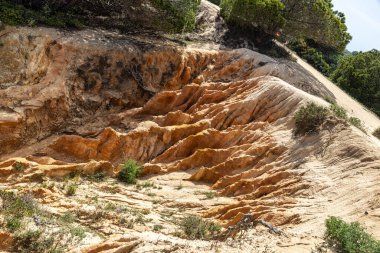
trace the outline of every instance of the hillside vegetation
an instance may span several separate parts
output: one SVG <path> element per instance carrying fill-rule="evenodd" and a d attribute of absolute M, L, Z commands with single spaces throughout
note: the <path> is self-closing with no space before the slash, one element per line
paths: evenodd
<path fill-rule="evenodd" d="M 352 96 L 361 102 L 379 116 L 380 116 L 380 52 L 377 50 L 373 50 L 366 52 L 355 52 L 351 55 L 346 55 L 339 60 L 337 68 L 332 74 L 331 78 L 335 82 L 342 88 Z"/>
<path fill-rule="evenodd" d="M 31 26 L 40 25 L 63 28 L 80 28 L 84 26 L 111 28 L 117 28 L 125 31 L 138 28 L 158 30 L 173 33 L 188 31 L 194 30 L 195 25 L 195 17 L 200 0 L 182 0 L 178 1 L 170 0 L 138 0 L 130 1 L 114 0 L 106 1 L 100 0 L 88 1 L 84 0 L 52 1 L 36 0 L 32 1 L 16 0 L 0 0 L 0 19 L 7 24 L 14 25 L 27 25 Z"/>

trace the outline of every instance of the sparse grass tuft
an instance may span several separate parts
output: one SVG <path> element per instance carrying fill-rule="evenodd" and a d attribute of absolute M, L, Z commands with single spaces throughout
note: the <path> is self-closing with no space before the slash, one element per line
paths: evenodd
<path fill-rule="evenodd" d="M 211 239 L 213 235 L 221 229 L 220 225 L 217 224 L 213 222 L 205 220 L 200 217 L 193 215 L 189 215 L 185 217 L 181 221 L 180 225 L 182 229 L 186 236 L 190 239 Z"/>
<path fill-rule="evenodd" d="M 118 175 L 118 180 L 122 182 L 124 182 L 128 184 L 135 184 L 138 176 L 141 170 L 141 166 L 135 161 L 131 159 L 128 160 L 128 161 L 124 163 Z"/>
<path fill-rule="evenodd" d="M 12 192 L 2 191 L 0 191 L 0 197 L 3 201 L 3 207 L 0 211 L 5 213 L 5 214 L 10 216 L 11 215 L 18 218 L 21 218 L 25 216 L 31 216 L 38 211 L 37 203 L 35 201 L 32 197 L 31 195 L 27 194 L 20 196 L 18 196 Z"/>
<path fill-rule="evenodd" d="M 359 119 L 355 117 L 350 117 L 348 120 L 348 122 L 359 129 L 364 132 L 366 132 L 360 119 Z"/>
<path fill-rule="evenodd" d="M 70 212 L 65 212 L 61 218 L 61 220 L 65 223 L 71 223 L 75 222 L 76 218 L 76 216 Z"/>
<path fill-rule="evenodd" d="M 117 207 L 114 203 L 109 202 L 105 205 L 104 210 L 109 211 L 115 211 Z"/>
<path fill-rule="evenodd" d="M 44 238 L 46 237 L 42 236 L 43 232 L 39 230 L 33 231 L 30 230 L 26 232 L 17 236 L 15 240 L 15 244 L 14 248 L 15 252 L 28 253 L 52 252 L 54 252 L 53 246 L 54 244 L 54 238 L 52 237 Z"/>
<path fill-rule="evenodd" d="M 316 104 L 312 102 L 310 103 L 309 103 L 305 106 L 303 106 L 296 112 L 295 117 L 295 134 L 305 134 L 318 131 L 319 126 L 321 126 L 325 120 L 326 120 L 329 113 L 328 109 L 322 106 L 316 105 Z"/>
<path fill-rule="evenodd" d="M 335 115 L 339 118 L 346 120 L 348 119 L 347 111 L 342 107 L 334 103 L 333 102 L 330 106 L 330 109 L 334 114 Z"/>
<path fill-rule="evenodd" d="M 371 235 L 367 233 L 364 229 L 358 222 L 348 223 L 344 222 L 342 219 L 335 217 L 331 217 L 326 220 L 326 229 L 327 227 L 326 236 L 327 238 L 332 245 L 332 246 L 336 248 L 338 252 L 353 253 L 376 253 L 380 252 L 380 241 L 375 240 Z"/>
<path fill-rule="evenodd" d="M 211 191 L 195 191 L 195 194 L 198 195 L 203 195 L 208 199 L 213 199 L 215 196 L 215 192 Z"/>
<path fill-rule="evenodd" d="M 333 98 L 329 96 L 325 96 L 323 99 L 327 102 L 331 104 L 335 104 L 335 102 L 334 98 Z"/>
<path fill-rule="evenodd" d="M 156 223 L 153 227 L 153 231 L 157 232 L 162 230 L 163 228 L 163 226 L 158 224 L 158 226 Z"/>
<path fill-rule="evenodd" d="M 19 172 L 24 171 L 27 167 L 26 165 L 20 162 L 15 162 L 12 166 L 13 169 Z"/>
<path fill-rule="evenodd" d="M 85 234 L 85 230 L 82 228 L 78 226 L 79 227 L 71 227 L 70 230 L 70 234 L 75 237 L 78 237 L 82 239 L 86 236 Z"/>
<path fill-rule="evenodd" d="M 373 135 L 379 139 L 380 139 L 380 127 L 376 129 L 373 133 Z"/>
<path fill-rule="evenodd" d="M 93 174 L 94 175 L 89 176 L 89 179 L 96 182 L 102 182 L 106 180 L 107 179 L 107 175 L 106 172 L 102 171 L 99 171 Z"/>

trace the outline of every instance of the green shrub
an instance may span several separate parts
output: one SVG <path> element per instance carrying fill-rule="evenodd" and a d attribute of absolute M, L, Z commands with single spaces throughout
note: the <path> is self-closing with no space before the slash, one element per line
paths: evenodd
<path fill-rule="evenodd" d="M 25 216 L 31 216 L 37 212 L 39 211 L 37 204 L 34 200 L 31 195 L 26 194 L 21 196 L 18 196 L 12 192 L 0 191 L 0 197 L 3 201 L 3 207 L 0 211 L 1 212 L 3 212 L 8 215 L 12 215 L 18 218 L 21 218 Z"/>
<path fill-rule="evenodd" d="M 217 224 L 213 222 L 205 220 L 200 217 L 193 215 L 189 215 L 185 217 L 181 221 L 180 225 L 183 231 L 189 239 L 211 239 L 216 232 L 220 231 L 221 227 Z"/>
<path fill-rule="evenodd" d="M 361 121 L 361 120 L 355 117 L 350 117 L 348 120 L 349 123 L 356 127 L 364 132 L 365 132 L 365 130 Z"/>
<path fill-rule="evenodd" d="M 373 135 L 379 139 L 380 139 L 380 127 L 376 129 L 373 133 Z"/>
<path fill-rule="evenodd" d="M 157 225 L 156 223 L 153 227 L 153 231 L 157 232 L 163 229 L 163 226 L 159 224 Z"/>
<path fill-rule="evenodd" d="M 68 184 L 70 185 L 66 186 L 66 194 L 67 196 L 71 196 L 75 195 L 77 190 L 77 186 L 74 184 Z"/>
<path fill-rule="evenodd" d="M 344 222 L 342 219 L 335 217 L 331 217 L 326 220 L 326 236 L 329 241 L 341 252 L 350 253 L 376 253 L 380 252 L 380 241 L 376 241 L 372 236 L 367 233 L 364 229 L 358 222 L 348 223 Z"/>
<path fill-rule="evenodd" d="M 303 106 L 296 112 L 295 117 L 295 134 L 304 134 L 314 132 L 316 132 L 326 119 L 329 114 L 329 110 L 326 108 L 322 106 L 317 105 L 313 102 L 309 103 L 305 106 Z"/>
<path fill-rule="evenodd" d="M 215 193 L 211 191 L 207 192 L 206 191 L 205 195 L 207 199 L 211 199 L 215 197 Z"/>
<path fill-rule="evenodd" d="M 13 232 L 17 230 L 21 227 L 21 220 L 19 218 L 15 217 L 10 217 L 6 219 L 6 227 L 9 231 Z"/>
<path fill-rule="evenodd" d="M 327 102 L 331 104 L 335 104 L 336 103 L 334 98 L 333 98 L 329 96 L 325 96 L 323 99 Z"/>
<path fill-rule="evenodd" d="M 135 160 L 129 159 L 128 161 L 124 163 L 118 175 L 118 180 L 122 182 L 124 182 L 128 184 L 135 184 L 136 182 L 136 180 L 141 170 L 141 168 Z"/>
<path fill-rule="evenodd" d="M 20 172 L 25 170 L 27 168 L 26 165 L 20 162 L 15 162 L 12 166 L 13 169 Z"/>
<path fill-rule="evenodd" d="M 109 202 L 105 205 L 104 210 L 109 211 L 114 211 L 118 208 L 117 207 L 114 203 Z"/>
<path fill-rule="evenodd" d="M 150 0 L 155 7 L 160 10 L 166 12 L 166 20 L 161 20 L 161 23 L 156 25 L 162 29 L 164 25 L 170 27 L 165 27 L 165 30 L 171 30 L 174 32 L 179 32 L 190 31 L 195 28 L 196 15 L 198 7 L 200 3 L 200 0 L 179 0 L 175 1 L 171 0 Z M 164 24 L 167 22 L 168 20 L 168 24 Z"/>

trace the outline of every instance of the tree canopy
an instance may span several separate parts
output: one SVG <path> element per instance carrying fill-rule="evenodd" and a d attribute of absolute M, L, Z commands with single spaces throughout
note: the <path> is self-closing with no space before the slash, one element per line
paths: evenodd
<path fill-rule="evenodd" d="M 295 38 L 301 37 L 307 39 L 311 39 L 320 44 L 330 46 L 335 48 L 339 51 L 343 51 L 348 43 L 351 39 L 351 35 L 347 31 L 344 14 L 333 10 L 333 6 L 330 0 L 221 0 L 221 15 L 230 23 L 238 24 L 244 27 L 250 26 L 261 29 L 268 33 L 274 33 L 275 29 L 283 28 L 286 34 Z"/>
<path fill-rule="evenodd" d="M 284 29 L 286 33 L 294 37 L 302 37 L 313 40 L 318 43 L 336 48 L 339 51 L 343 51 L 348 43 L 352 39 L 351 35 L 347 32 L 347 27 L 345 24 L 345 17 L 343 13 L 333 10 L 333 5 L 330 0 L 282 0 L 286 7 L 284 15 L 287 21 Z"/>
<path fill-rule="evenodd" d="M 169 32 L 179 32 L 194 30 L 196 13 L 201 0 L 135 0 L 131 1 L 119 0 L 48 0 L 0 0 L 0 19 L 7 24 L 14 25 L 44 25 L 56 27 L 79 27 L 84 25 L 91 26 L 100 26 L 100 27 L 124 29 L 128 30 L 134 27 L 142 27 Z"/>
<path fill-rule="evenodd" d="M 346 55 L 339 60 L 336 70 L 332 73 L 331 78 L 342 88 L 369 108 L 378 115 L 380 116 L 380 51 L 374 49 L 367 52 L 355 52 L 351 55 Z"/>
<path fill-rule="evenodd" d="M 230 23 L 236 24 L 246 28 L 256 28 L 264 31 L 268 33 L 272 33 L 276 28 L 281 27 L 285 24 L 285 19 L 283 16 L 283 12 L 285 8 L 284 4 L 277 0 L 221 0 L 221 4 L 220 4 L 222 16 Z"/>

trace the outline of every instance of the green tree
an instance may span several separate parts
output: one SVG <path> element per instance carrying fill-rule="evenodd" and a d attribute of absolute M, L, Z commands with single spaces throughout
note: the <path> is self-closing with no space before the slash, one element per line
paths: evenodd
<path fill-rule="evenodd" d="M 278 28 L 283 28 L 285 34 L 294 38 L 301 38 L 310 39 L 319 44 L 334 48 L 341 53 L 351 39 L 351 35 L 347 31 L 344 14 L 333 10 L 333 6 L 330 0 L 222 0 L 220 5 L 221 7 L 221 13 L 228 23 L 236 24 L 247 28 L 254 27 L 272 35 Z"/>
<path fill-rule="evenodd" d="M 311 39 L 320 44 L 334 47 L 339 51 L 343 51 L 348 43 L 352 39 L 351 35 L 347 32 L 347 27 L 345 24 L 345 17 L 342 12 L 334 11 L 331 0 L 281 0 L 285 5 L 285 11 L 284 16 L 287 22 L 285 28 L 284 26 L 285 33 L 295 37 L 301 37 Z"/>
<path fill-rule="evenodd" d="M 220 7 L 221 5 L 221 15 L 225 18 L 227 22 L 245 28 L 253 28 L 262 30 L 268 33 L 273 33 L 275 29 L 281 27 L 285 24 L 285 20 L 282 14 L 285 8 L 284 4 L 279 0 L 221 0 Z"/>
<path fill-rule="evenodd" d="M 338 85 L 352 96 L 357 99 L 378 115 L 380 116 L 380 52 L 376 49 L 366 52 L 355 52 L 351 55 L 347 55 L 341 58 L 338 63 L 337 69 L 332 73 L 331 77 Z"/>

